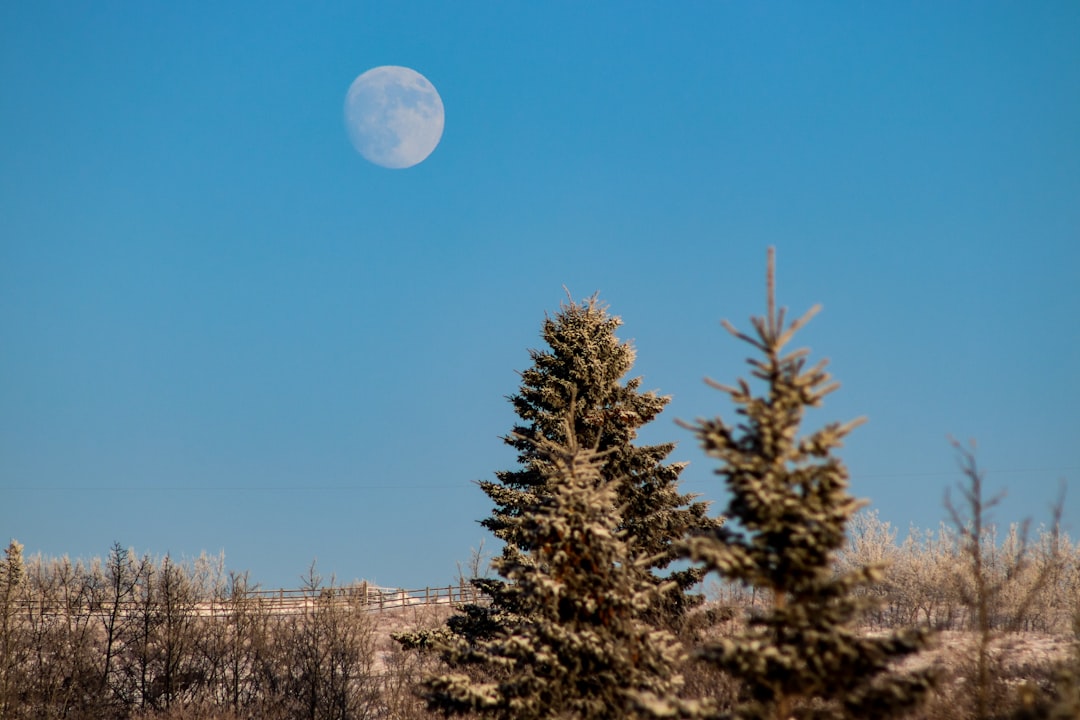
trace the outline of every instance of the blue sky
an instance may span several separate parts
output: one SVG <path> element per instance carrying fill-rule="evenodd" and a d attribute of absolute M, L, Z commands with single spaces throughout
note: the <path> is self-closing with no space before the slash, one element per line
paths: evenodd
<path fill-rule="evenodd" d="M 746 350 L 718 326 L 763 311 L 765 248 L 777 247 L 779 301 L 797 313 L 820 301 L 825 309 L 800 337 L 842 382 L 814 422 L 868 416 L 843 449 L 858 494 L 896 525 L 934 526 L 945 517 L 942 495 L 959 478 L 947 435 L 977 438 L 989 487 L 1010 489 L 995 519 L 1046 518 L 1060 478 L 1072 480 L 1065 525 L 1080 536 L 1080 323 L 1080 6 L 1075 3 L 471 3 L 34 3 L 0 6 L 0 533 L 46 555 L 102 556 L 114 541 L 158 556 L 224 552 L 227 564 L 269 587 L 294 586 L 314 558 L 323 574 L 411 587 L 448 582 L 485 535 L 476 523 L 491 507 L 473 483 L 514 462 L 499 440 L 515 421 L 508 402 L 545 316 L 566 297 L 600 293 L 635 344 L 645 386 L 674 396 L 668 411 L 642 433 L 644 441 L 679 441 L 672 459 L 690 461 L 683 487 L 725 504 L 711 464 L 674 420 L 729 413 L 727 403 L 701 379 L 730 381 L 745 373 Z M 351 147 L 341 119 L 345 93 L 355 76 L 378 65 L 408 65 L 435 83 L 447 111 L 444 138 L 426 162 L 405 171 L 370 165 Z"/>

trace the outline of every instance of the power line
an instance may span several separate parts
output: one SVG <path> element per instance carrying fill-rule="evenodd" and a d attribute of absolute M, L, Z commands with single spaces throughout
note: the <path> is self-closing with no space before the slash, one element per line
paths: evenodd
<path fill-rule="evenodd" d="M 208 485 L 192 486 L 171 485 L 167 486 L 109 486 L 87 485 L 48 486 L 0 486 L 1 490 L 82 491 L 140 492 L 154 491 L 169 492 L 274 492 L 342 492 L 392 490 L 404 490 L 473 489 L 476 483 L 470 481 L 465 483 L 413 484 L 392 484 L 345 486 L 262 485 L 240 486 L 233 485 L 219 486 Z M 875 479 L 929 477 L 952 477 L 963 474 L 960 469 L 948 471 L 906 472 L 898 473 L 852 473 L 853 479 Z M 1003 469 L 981 468 L 981 472 L 986 475 L 1030 473 L 1060 473 L 1080 471 L 1080 467 L 1059 467 L 1055 468 L 1007 468 Z M 705 480 L 696 480 L 694 484 L 701 484 Z"/>

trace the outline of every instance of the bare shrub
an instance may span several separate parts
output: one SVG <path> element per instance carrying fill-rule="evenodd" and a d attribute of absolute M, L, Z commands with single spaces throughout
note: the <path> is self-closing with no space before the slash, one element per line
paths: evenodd
<path fill-rule="evenodd" d="M 275 625 L 272 635 L 272 648 L 265 669 L 269 671 L 263 717 L 296 720 L 328 720 L 359 719 L 377 717 L 380 678 L 374 674 L 375 646 L 373 629 L 361 601 L 341 602 L 334 582 L 324 588 L 313 564 L 303 583 L 307 594 L 300 609 Z"/>
<path fill-rule="evenodd" d="M 5 551 L 5 555 L 0 567 L 0 717 L 6 718 L 10 716 L 13 710 L 21 683 L 21 669 L 25 660 L 25 649 L 22 641 L 20 603 L 26 572 L 22 554 L 23 546 L 12 539 Z"/>
<path fill-rule="evenodd" d="M 208 684 L 213 690 L 212 698 L 216 707 L 222 708 L 239 717 L 260 706 L 264 691 L 262 670 L 269 662 L 272 619 L 266 602 L 255 593 L 258 587 L 252 585 L 247 574 L 230 573 L 224 586 L 219 589 L 214 603 L 216 611 L 221 613 L 213 618 L 215 632 L 209 634 L 204 652 L 207 666 Z"/>

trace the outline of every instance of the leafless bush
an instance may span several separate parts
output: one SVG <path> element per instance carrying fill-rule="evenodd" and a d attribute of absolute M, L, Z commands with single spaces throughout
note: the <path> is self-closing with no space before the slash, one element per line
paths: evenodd
<path fill-rule="evenodd" d="M 362 719 L 378 717 L 380 679 L 375 672 L 375 641 L 370 620 L 362 607 L 334 601 L 333 581 L 327 594 L 313 565 L 303 586 L 310 594 L 302 609 L 276 625 L 273 633 L 272 674 L 266 688 L 269 704 L 263 716 L 269 718 L 319 720 Z"/>
<path fill-rule="evenodd" d="M 898 546 L 895 531 L 874 512 L 863 512 L 853 524 L 840 565 L 864 562 L 886 562 L 884 581 L 872 591 L 878 595 L 879 611 L 870 618 L 882 628 L 918 622 L 949 633 L 936 655 L 947 677 L 935 699 L 926 709 L 927 718 L 997 718 L 1046 717 L 1050 715 L 1023 714 L 1050 707 L 1045 698 L 1058 696 L 1056 676 L 1062 674 L 1060 647 L 1080 609 L 1080 547 L 1059 529 L 1062 499 L 1054 504 L 1051 522 L 1032 533 L 1028 523 L 1012 523 L 1002 529 L 991 521 L 990 513 L 1002 496 L 986 497 L 983 475 L 976 463 L 974 449 L 954 442 L 964 479 L 958 488 L 961 501 L 957 506 L 948 495 L 945 504 L 952 523 L 932 531 L 913 528 Z M 1080 678 L 1080 665 L 1073 673 Z"/>
<path fill-rule="evenodd" d="M 67 559 L 22 558 L 21 549 L 13 542 L 0 569 L 0 716 L 6 720 L 69 718 L 77 719 L 190 718 L 297 718 L 345 720 L 391 717 L 383 697 L 386 678 L 378 663 L 373 622 L 362 597 L 339 593 L 332 583 L 326 589 L 312 569 L 303 601 L 291 612 L 272 612 L 245 575 L 225 574 L 220 558 L 201 557 L 189 562 L 140 557 L 116 545 L 104 561 L 74 562 Z"/>
<path fill-rule="evenodd" d="M 853 524 L 856 528 L 840 558 L 840 568 L 863 562 L 883 562 L 886 566 L 883 581 L 869 591 L 880 601 L 879 609 L 867 617 L 872 625 L 885 628 L 921 623 L 942 630 L 979 630 L 979 615 L 972 602 L 978 591 L 972 570 L 971 542 L 957 528 L 942 525 L 935 531 L 912 527 L 903 541 L 896 544 L 896 531 L 873 510 L 857 515 Z M 1012 523 L 1001 536 L 992 524 L 980 528 L 981 543 L 980 573 L 986 598 L 986 622 L 992 630 L 1062 634 L 1069 632 L 1075 599 L 1080 595 L 1080 547 L 1054 525 L 1041 527 L 1028 537 L 1024 524 Z"/>
<path fill-rule="evenodd" d="M 264 668 L 271 663 L 271 639 L 273 631 L 273 620 L 266 602 L 255 593 L 257 588 L 251 584 L 247 574 L 230 573 L 225 583 L 219 588 L 215 604 L 222 614 L 215 618 L 215 632 L 209 634 L 203 652 L 207 674 L 207 682 L 215 707 L 225 709 L 235 717 L 242 717 L 259 707 L 264 695 Z"/>

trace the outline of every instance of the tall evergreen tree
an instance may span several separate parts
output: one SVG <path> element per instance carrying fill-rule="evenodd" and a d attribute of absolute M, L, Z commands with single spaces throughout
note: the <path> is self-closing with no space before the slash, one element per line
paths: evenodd
<path fill-rule="evenodd" d="M 532 457 L 542 464 L 550 491 L 536 495 L 533 504 L 506 518 L 504 527 L 522 540 L 518 555 L 504 555 L 495 565 L 507 582 L 503 593 L 520 613 L 520 622 L 497 629 L 491 636 L 472 642 L 453 637 L 445 655 L 452 665 L 469 665 L 480 673 L 439 675 L 426 681 L 423 693 L 432 708 L 451 714 L 472 712 L 502 720 L 537 720 L 556 717 L 578 720 L 639 718 L 638 693 L 667 696 L 677 691 L 682 679 L 674 672 L 678 647 L 672 635 L 641 620 L 660 590 L 648 575 L 647 562 L 636 560 L 633 546 L 619 529 L 616 482 L 602 479 L 603 455 L 578 448 L 572 429 L 563 444 L 538 437 Z"/>
<path fill-rule="evenodd" d="M 677 589 L 666 596 L 664 608 L 657 608 L 657 620 L 675 623 L 693 600 L 685 594 L 701 577 L 694 569 L 663 573 L 675 557 L 674 544 L 689 533 L 719 526 L 719 521 L 707 517 L 708 503 L 696 501 L 694 495 L 678 493 L 678 479 L 684 463 L 664 463 L 675 444 L 634 445 L 639 429 L 658 417 L 671 398 L 640 390 L 641 378 L 624 379 L 633 367 L 635 348 L 615 335 L 622 318 L 609 314 L 595 295 L 582 302 L 565 302 L 554 316 L 545 318 L 541 335 L 549 349 L 529 351 L 534 365 L 522 373 L 519 392 L 509 398 L 520 421 L 504 440 L 518 452 L 518 469 L 496 472 L 496 481 L 480 482 L 480 487 L 496 504 L 493 514 L 481 523 L 506 544 L 508 557 L 530 543 L 513 519 L 553 489 L 542 441 L 565 443 L 571 439 L 602 454 L 598 479 L 615 485 L 617 504 L 623 509 L 620 530 L 629 533 L 641 553 L 653 558 L 651 566 L 656 583 L 675 581 Z M 493 597 L 496 611 L 500 609 L 501 594 L 497 582 L 483 585 Z M 569 437 L 566 420 L 572 401 L 576 407 Z"/>
<path fill-rule="evenodd" d="M 524 512 L 557 490 L 559 481 L 543 448 L 549 442 L 595 448 L 600 458 L 596 482 L 613 486 L 612 508 L 620 508 L 619 530 L 633 538 L 636 550 L 649 559 L 649 581 L 672 590 L 654 595 L 654 603 L 646 617 L 655 625 L 674 628 L 699 598 L 687 592 L 703 574 L 694 568 L 663 572 L 676 557 L 675 544 L 688 534 L 718 528 L 722 521 L 707 516 L 708 504 L 678 491 L 678 478 L 685 464 L 663 462 L 674 448 L 674 443 L 638 446 L 633 443 L 640 428 L 657 417 L 671 398 L 640 390 L 641 378 L 622 379 L 631 371 L 636 354 L 632 345 L 616 337 L 622 319 L 609 314 L 595 295 L 584 301 L 563 303 L 554 317 L 545 317 L 541 335 L 549 349 L 529 351 L 534 365 L 523 373 L 520 391 L 509 398 L 520 421 L 503 441 L 517 450 L 519 468 L 496 473 L 496 480 L 478 483 L 496 505 L 492 515 L 480 522 L 504 543 L 500 563 L 526 562 L 531 539 L 518 521 Z M 529 612 L 520 603 L 521 595 L 502 578 L 480 578 L 473 581 L 488 601 L 464 606 L 440 630 L 402 633 L 394 637 L 408 649 L 442 646 L 456 638 L 475 643 L 509 629 Z M 566 420 L 573 404 L 571 425 Z"/>
<path fill-rule="evenodd" d="M 644 579 L 660 591 L 648 595 L 651 603 L 641 618 L 658 628 L 677 629 L 686 611 L 700 600 L 688 591 L 704 574 L 695 568 L 664 572 L 677 555 L 675 545 L 688 534 L 716 529 L 722 521 L 707 516 L 708 503 L 696 501 L 693 495 L 679 493 L 677 483 L 684 464 L 664 462 L 675 444 L 635 446 L 638 429 L 658 416 L 670 399 L 651 392 L 641 392 L 639 377 L 623 381 L 633 366 L 635 349 L 615 335 L 622 319 L 610 315 L 595 295 L 582 302 L 564 303 L 553 317 L 545 317 L 541 334 L 549 349 L 530 351 L 534 366 L 522 373 L 520 392 L 509 398 L 520 420 L 504 441 L 518 451 L 519 468 L 496 473 L 496 481 L 480 483 L 483 490 L 497 505 L 492 514 L 481 523 L 506 543 L 495 566 L 502 568 L 519 567 L 535 561 L 533 527 L 521 522 L 528 512 L 559 493 L 564 480 L 551 461 L 548 445 L 591 447 L 596 454 L 596 473 L 589 476 L 597 488 L 604 486 L 610 515 L 618 520 L 614 530 L 633 540 L 635 551 L 645 558 Z M 462 649 L 527 631 L 530 616 L 537 610 L 535 605 L 505 572 L 501 578 L 477 578 L 473 582 L 486 597 L 486 602 L 464 605 L 437 630 L 399 633 L 393 637 L 408 649 L 435 649 L 445 662 L 477 679 L 501 670 Z"/>
<path fill-rule="evenodd" d="M 775 311 L 773 253 L 769 250 L 767 316 L 753 318 L 754 335 L 743 334 L 725 322 L 726 330 L 754 347 L 763 357 L 749 359 L 753 377 L 764 383 L 764 393 L 755 395 L 748 380 L 740 379 L 735 387 L 714 385 L 729 395 L 741 419 L 735 427 L 718 418 L 689 425 L 709 455 L 721 462 L 717 471 L 732 496 L 726 516 L 737 522 L 687 542 L 687 556 L 722 576 L 765 591 L 772 599 L 771 609 L 751 622 L 743 634 L 724 638 L 699 650 L 699 657 L 743 681 L 747 693 L 733 717 L 787 719 L 791 717 L 884 718 L 907 710 L 922 696 L 931 678 L 926 672 L 900 675 L 890 668 L 898 660 L 923 648 L 926 638 L 915 630 L 868 638 L 856 624 L 868 601 L 852 591 L 881 579 L 881 567 L 863 566 L 841 575 L 832 561 L 845 541 L 845 525 L 861 504 L 848 494 L 848 472 L 833 452 L 861 419 L 846 424 L 830 423 L 802 438 L 798 437 L 805 410 L 820 406 L 824 397 L 838 387 L 825 370 L 826 361 L 807 368 L 807 350 L 784 351 L 793 334 L 819 310 L 817 306 L 785 328 L 785 309 Z M 671 711 L 670 702 L 656 705 L 662 712 Z"/>

